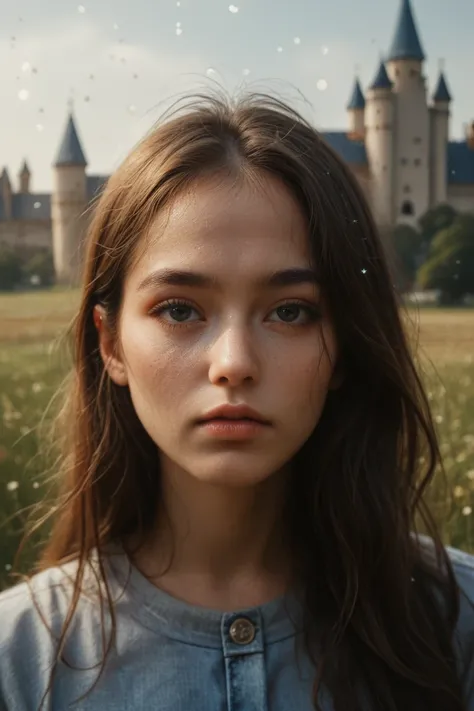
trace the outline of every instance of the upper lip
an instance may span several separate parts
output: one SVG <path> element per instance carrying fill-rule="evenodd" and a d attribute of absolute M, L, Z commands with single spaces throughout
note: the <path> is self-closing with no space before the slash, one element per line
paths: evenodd
<path fill-rule="evenodd" d="M 218 418 L 235 419 L 251 419 L 265 424 L 269 424 L 269 421 L 256 411 L 245 405 L 233 405 L 225 404 L 208 411 L 200 420 L 200 422 Z"/>

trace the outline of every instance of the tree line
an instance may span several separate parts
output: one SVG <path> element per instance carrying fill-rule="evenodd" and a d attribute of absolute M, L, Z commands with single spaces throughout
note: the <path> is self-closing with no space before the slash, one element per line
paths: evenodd
<path fill-rule="evenodd" d="M 436 290 L 439 294 L 439 303 L 446 305 L 462 304 L 467 295 L 474 295 L 474 214 L 457 212 L 449 205 L 440 205 L 425 213 L 420 219 L 416 227 L 401 224 L 396 226 L 389 235 L 396 285 L 402 293 L 407 293 L 419 290 Z"/>
<path fill-rule="evenodd" d="M 47 287 L 55 284 L 55 272 L 52 251 L 47 249 L 35 250 L 25 249 L 21 252 L 6 245 L 0 244 L 0 291 L 12 291 L 23 288 L 42 287 Z"/>

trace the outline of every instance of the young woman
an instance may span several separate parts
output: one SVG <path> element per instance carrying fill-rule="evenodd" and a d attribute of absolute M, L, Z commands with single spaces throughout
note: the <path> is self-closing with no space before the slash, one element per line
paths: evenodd
<path fill-rule="evenodd" d="M 90 711 L 311 711 L 473 711 L 474 557 L 444 547 L 421 497 L 440 458 L 427 399 L 409 351 L 385 252 L 357 180 L 311 126 L 279 101 L 253 95 L 235 103 L 216 97 L 187 106 L 148 135 L 110 179 L 94 211 L 87 240 L 81 302 L 76 321 L 73 378 L 61 422 L 64 428 L 61 488 L 51 534 L 33 576 L 0 595 L 0 700 L 8 711 L 83 709 Z M 415 515 L 423 516 L 429 536 L 416 535 Z"/>

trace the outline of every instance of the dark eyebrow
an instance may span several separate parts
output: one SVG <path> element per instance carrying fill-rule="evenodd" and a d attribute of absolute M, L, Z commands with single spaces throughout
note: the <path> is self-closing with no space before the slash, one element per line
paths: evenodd
<path fill-rule="evenodd" d="M 217 286 L 216 281 L 209 276 L 195 272 L 190 271 L 167 269 L 152 272 L 139 284 L 138 291 L 142 291 L 151 288 L 157 288 L 161 286 L 183 286 L 206 287 Z"/>
<path fill-rule="evenodd" d="M 264 285 L 271 287 L 280 287 L 304 284 L 317 285 L 318 283 L 317 277 L 314 269 L 295 267 L 273 273 L 267 280 L 264 280 Z"/>
<path fill-rule="evenodd" d="M 161 286 L 187 286 L 204 288 L 219 287 L 218 281 L 211 276 L 196 272 L 183 270 L 163 269 L 152 273 L 143 280 L 138 287 L 138 291 L 140 292 L 149 288 L 157 288 Z M 295 267 L 273 273 L 268 278 L 264 278 L 260 283 L 265 287 L 272 288 L 304 284 L 317 285 L 318 282 L 314 271 L 308 268 Z"/>

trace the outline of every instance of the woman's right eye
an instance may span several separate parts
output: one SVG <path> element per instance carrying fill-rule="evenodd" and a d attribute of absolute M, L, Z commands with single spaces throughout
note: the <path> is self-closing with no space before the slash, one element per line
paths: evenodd
<path fill-rule="evenodd" d="M 200 320 L 200 316 L 195 308 L 186 302 L 176 301 L 168 301 L 153 309 L 151 313 L 159 316 L 169 323 L 173 324 L 186 323 L 193 321 Z M 189 318 L 193 312 L 197 315 L 197 318 Z"/>

